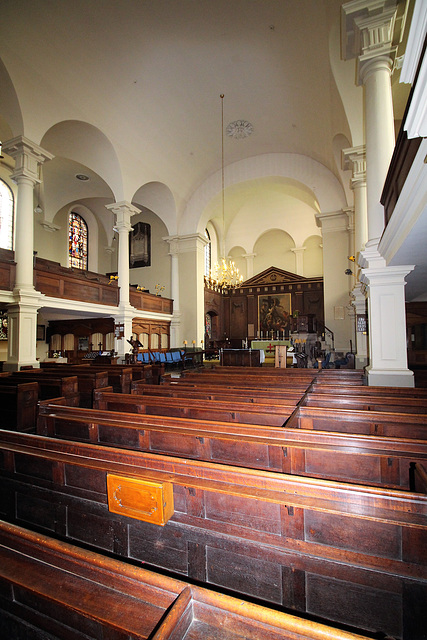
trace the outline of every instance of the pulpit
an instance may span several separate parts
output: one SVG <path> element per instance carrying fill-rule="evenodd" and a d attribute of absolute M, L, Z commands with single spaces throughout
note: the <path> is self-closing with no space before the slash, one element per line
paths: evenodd
<path fill-rule="evenodd" d="M 286 368 L 287 366 L 287 346 L 285 345 L 276 345 L 275 348 L 275 368 Z"/>

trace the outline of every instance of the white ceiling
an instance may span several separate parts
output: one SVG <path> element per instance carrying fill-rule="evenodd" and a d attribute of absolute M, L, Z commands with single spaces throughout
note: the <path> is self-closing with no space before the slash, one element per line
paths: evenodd
<path fill-rule="evenodd" d="M 329 49 L 331 37 L 336 47 L 334 55 L 339 57 L 340 0 L 75 0 L 1 0 L 0 54 L 16 88 L 28 138 L 40 143 L 50 127 L 64 120 L 79 120 L 98 127 L 112 143 L 130 190 L 152 181 L 160 181 L 171 189 L 179 210 L 206 177 L 218 170 L 221 157 L 220 93 L 224 93 L 224 124 L 244 118 L 253 124 L 254 133 L 245 140 L 226 139 L 226 163 L 265 153 L 299 153 L 317 160 L 338 175 L 333 152 L 333 138 L 340 134 L 350 139 L 350 129 L 331 70 Z M 8 132 L 0 132 L 5 140 Z"/>
<path fill-rule="evenodd" d="M 349 199 L 349 172 L 341 171 L 339 151 L 342 146 L 360 145 L 353 111 L 361 121 L 362 89 L 355 86 L 353 74 L 354 63 L 340 60 L 340 10 L 343 0 L 1 0 L 0 11 L 0 89 L 0 140 L 22 134 L 58 156 L 45 166 L 46 190 L 53 184 L 57 190 L 44 194 L 53 208 L 63 205 L 64 198 L 83 201 L 98 197 L 104 211 L 104 198 L 130 200 L 153 182 L 166 186 L 179 218 L 192 195 L 208 178 L 221 169 L 221 94 L 224 93 L 224 125 L 241 118 L 253 124 L 253 135 L 240 141 L 225 136 L 225 165 L 263 154 L 295 153 L 319 162 L 337 177 Z M 392 76 L 396 120 L 401 118 L 409 87 L 398 83 L 398 71 Z M 243 180 L 241 191 L 235 187 L 228 202 L 229 212 L 238 211 L 248 191 Z M 75 174 L 80 170 L 91 176 L 90 184 L 76 183 Z"/>

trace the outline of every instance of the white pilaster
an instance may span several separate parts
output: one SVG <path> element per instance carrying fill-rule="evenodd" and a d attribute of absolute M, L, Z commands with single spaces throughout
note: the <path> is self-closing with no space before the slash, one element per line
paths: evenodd
<path fill-rule="evenodd" d="M 250 253 L 246 254 L 243 254 L 244 259 L 245 257 L 246 265 L 246 275 L 245 280 L 247 280 L 252 277 L 253 277 L 254 271 L 254 257 L 256 257 L 256 253 Z"/>
<path fill-rule="evenodd" d="M 301 246 L 303 247 L 299 247 L 291 248 L 291 250 L 295 255 L 296 262 L 295 269 L 295 273 L 301 276 L 304 276 L 304 259 L 303 261 L 304 256 L 303 255 L 306 248 L 307 247 Z"/>
<path fill-rule="evenodd" d="M 176 236 L 179 265 L 179 301 L 183 327 L 185 327 L 185 334 L 181 335 L 181 346 L 183 340 L 187 340 L 189 345 L 195 340 L 196 345 L 200 345 L 204 338 L 204 250 L 207 240 L 203 235 L 197 233 L 183 236 Z"/>
<path fill-rule="evenodd" d="M 366 264 L 366 268 L 362 268 L 361 276 L 361 282 L 369 287 L 368 312 L 370 363 L 366 370 L 368 375 L 368 384 L 375 386 L 393 386 L 410 387 L 414 386 L 413 372 L 407 368 L 406 326 L 404 289 L 406 276 L 413 270 L 414 266 L 407 266 L 387 267 L 384 259 L 377 255 L 376 260 L 372 255 L 370 260 L 366 259 L 369 250 L 364 252 L 362 267 Z"/>
<path fill-rule="evenodd" d="M 170 343 L 172 347 L 181 347 L 183 339 L 181 335 L 181 323 L 180 300 L 179 266 L 179 242 L 178 237 L 174 236 L 163 238 L 169 243 L 169 254 L 171 257 L 171 296 L 173 300 L 173 316 L 170 327 Z"/>
<path fill-rule="evenodd" d="M 348 211 L 342 211 L 316 214 L 316 223 L 322 229 L 323 259 L 324 273 L 328 276 L 324 280 L 324 296 L 325 326 L 333 332 L 335 337 L 335 350 L 345 352 L 349 350 L 352 337 L 352 323 L 348 313 L 348 308 L 350 303 L 349 294 L 352 287 L 351 277 L 344 272 L 348 269 L 348 262 L 351 228 L 349 222 Z"/>

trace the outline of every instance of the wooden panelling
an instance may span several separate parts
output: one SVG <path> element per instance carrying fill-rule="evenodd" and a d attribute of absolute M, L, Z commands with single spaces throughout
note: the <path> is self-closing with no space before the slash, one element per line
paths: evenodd
<path fill-rule="evenodd" d="M 144 292 L 137 291 L 131 287 L 129 292 L 130 304 L 137 309 L 147 311 L 169 314 L 173 314 L 173 300 Z"/>

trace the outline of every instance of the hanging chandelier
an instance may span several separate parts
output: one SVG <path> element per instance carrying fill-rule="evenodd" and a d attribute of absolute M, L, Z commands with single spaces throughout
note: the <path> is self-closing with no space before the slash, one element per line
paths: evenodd
<path fill-rule="evenodd" d="M 219 260 L 210 271 L 209 277 L 204 278 L 206 287 L 212 290 L 222 292 L 237 288 L 243 281 L 243 277 L 240 273 L 234 262 L 224 257 Z M 222 210 L 222 255 L 225 256 L 225 197 L 224 174 L 224 94 L 221 94 L 221 167 L 221 188 Z"/>
<path fill-rule="evenodd" d="M 215 264 L 208 277 L 205 276 L 205 286 L 210 289 L 215 291 L 224 292 L 224 291 L 236 288 L 243 282 L 243 276 L 239 274 L 239 270 L 233 261 L 223 258 L 220 262 Z"/>

